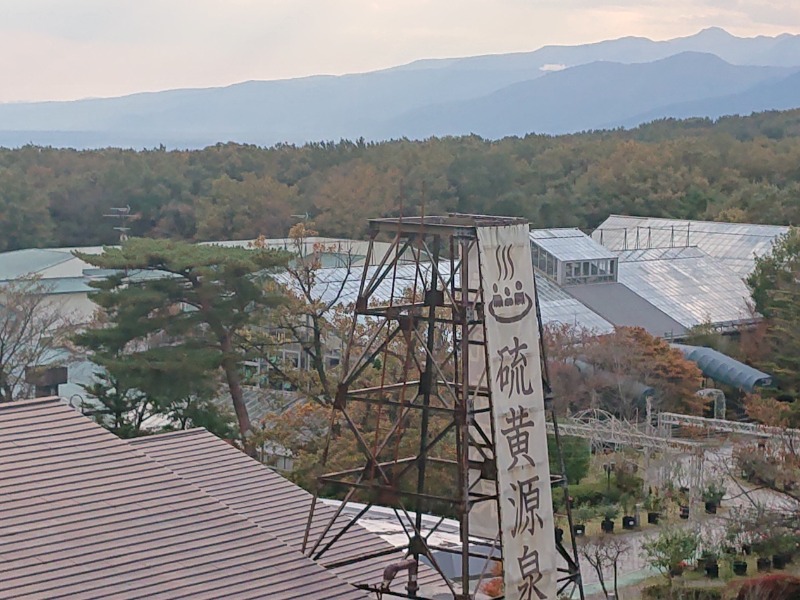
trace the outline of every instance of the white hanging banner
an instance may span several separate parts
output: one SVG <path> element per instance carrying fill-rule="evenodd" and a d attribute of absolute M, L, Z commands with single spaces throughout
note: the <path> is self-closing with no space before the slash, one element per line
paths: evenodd
<path fill-rule="evenodd" d="M 488 364 L 487 377 L 492 399 L 492 415 L 498 476 L 500 521 L 504 564 L 505 598 L 524 600 L 555 600 L 557 583 L 556 553 L 540 356 L 539 336 L 528 225 L 477 227 L 483 297 Z"/>

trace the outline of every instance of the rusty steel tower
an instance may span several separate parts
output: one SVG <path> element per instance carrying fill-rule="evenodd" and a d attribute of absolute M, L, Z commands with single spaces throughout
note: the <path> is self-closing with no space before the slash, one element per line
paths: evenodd
<path fill-rule="evenodd" d="M 584 599 L 568 508 L 568 532 L 555 529 L 552 510 L 552 489 L 566 497 L 565 477 L 548 471 L 544 416 L 553 422 L 556 446 L 560 449 L 542 339 L 541 322 L 530 258 L 527 222 L 521 219 L 455 214 L 446 216 L 370 220 L 370 240 L 331 419 L 317 493 L 343 499 L 334 515 L 321 524 L 312 501 L 303 551 L 317 560 L 342 537 L 330 532 L 349 529 L 373 506 L 390 507 L 403 525 L 405 560 L 388 568 L 384 580 L 358 586 L 384 597 L 473 599 L 478 588 L 485 597 L 539 599 L 564 595 Z M 459 546 L 437 544 L 437 530 L 447 517 L 458 522 Z M 360 461 L 344 465 L 335 457 L 334 440 L 345 439 L 357 453 Z M 347 503 L 357 503 L 361 508 L 341 527 Z M 448 574 L 441 563 L 446 555 L 457 568 Z M 439 516 L 433 526 L 425 515 Z M 364 553 L 352 562 L 372 558 Z"/>

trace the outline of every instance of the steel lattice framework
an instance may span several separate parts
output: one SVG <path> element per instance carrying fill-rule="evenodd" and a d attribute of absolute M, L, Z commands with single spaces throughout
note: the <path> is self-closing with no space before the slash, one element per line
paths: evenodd
<path fill-rule="evenodd" d="M 752 436 L 764 438 L 785 439 L 789 438 L 800 441 L 800 429 L 793 429 L 762 425 L 762 424 L 731 421 L 722 419 L 710 418 L 664 412 L 658 414 L 659 429 L 668 430 L 669 427 L 676 426 L 692 427 L 715 432 Z"/>
<path fill-rule="evenodd" d="M 351 435 L 360 452 L 361 462 L 353 468 L 328 472 L 318 478 L 319 486 L 339 493 L 343 500 L 334 517 L 321 530 L 311 531 L 315 501 L 312 505 L 304 552 L 317 559 L 335 542 L 322 543 L 349 501 L 366 505 L 347 525 L 355 524 L 371 505 L 391 505 L 410 524 L 404 549 L 410 561 L 399 568 L 410 571 L 405 589 L 387 584 L 362 587 L 383 596 L 430 598 L 417 584 L 417 573 L 425 561 L 440 573 L 442 585 L 457 599 L 474 599 L 473 591 L 491 576 L 493 563 L 499 559 L 499 532 L 494 540 L 483 538 L 481 546 L 472 531 L 482 506 L 498 502 L 494 431 L 481 426 L 492 407 L 490 384 L 470 373 L 469 350 L 485 347 L 483 290 L 462 288 L 462 282 L 475 281 L 470 254 L 476 252 L 478 226 L 520 223 L 517 219 L 460 215 L 442 217 L 370 220 L 370 243 L 365 265 L 362 276 L 350 337 L 343 360 L 343 375 L 335 400 L 330 431 L 343 426 L 342 435 Z M 460 521 L 460 550 L 436 547 L 430 537 L 434 530 L 423 533 L 422 517 L 427 511 L 450 516 Z M 559 579 L 559 591 L 583 596 L 574 538 L 556 535 L 557 549 L 564 562 Z M 435 556 L 442 551 L 460 554 L 459 581 L 449 581 Z M 495 493 L 478 492 L 472 477 L 477 470 L 483 480 L 494 480 Z M 414 281 L 396 279 L 399 264 L 415 264 Z M 373 256 L 377 239 L 392 239 L 384 256 Z M 391 296 L 375 302 L 372 294 L 389 284 Z M 552 408 L 546 368 L 542 370 L 547 408 Z M 560 449 L 559 429 L 549 409 L 550 425 Z M 332 435 L 329 431 L 324 461 L 328 460 Z M 554 485 L 567 483 L 562 476 L 553 476 Z M 449 493 L 442 492 L 442 481 L 448 482 Z M 572 548 L 565 547 L 560 538 L 567 537 Z M 481 568 L 475 571 L 475 559 L 481 559 Z"/>
<path fill-rule="evenodd" d="M 594 448 L 608 444 L 659 451 L 677 450 L 687 452 L 695 452 L 701 449 L 701 445 L 693 441 L 677 439 L 661 435 L 656 432 L 649 432 L 627 421 L 622 420 L 603 410 L 597 409 L 590 409 L 579 413 L 567 418 L 562 418 L 558 425 L 561 434 L 588 439 Z M 548 423 L 548 429 L 552 431 L 553 423 Z"/>

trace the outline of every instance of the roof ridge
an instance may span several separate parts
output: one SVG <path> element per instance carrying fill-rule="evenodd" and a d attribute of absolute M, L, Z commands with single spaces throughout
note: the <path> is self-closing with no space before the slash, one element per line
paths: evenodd
<path fill-rule="evenodd" d="M 38 404 L 46 405 L 56 403 L 68 406 L 60 396 L 48 396 L 47 397 L 43 397 L 15 400 L 8 402 L 4 402 L 0 403 L 0 410 L 4 410 L 33 405 Z"/>
<path fill-rule="evenodd" d="M 152 439 L 161 439 L 167 437 L 176 437 L 183 436 L 188 437 L 196 435 L 203 432 L 210 433 L 206 428 L 202 427 L 191 427 L 193 428 L 162 432 L 150 435 L 141 436 L 125 440 L 127 443 L 135 445 L 139 442 L 145 442 Z"/>

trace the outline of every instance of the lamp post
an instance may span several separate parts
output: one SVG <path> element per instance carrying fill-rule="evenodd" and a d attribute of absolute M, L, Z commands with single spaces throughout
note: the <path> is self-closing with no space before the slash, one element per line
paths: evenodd
<path fill-rule="evenodd" d="M 604 463 L 603 467 L 606 473 L 607 477 L 607 492 L 610 492 L 610 482 L 611 474 L 615 469 L 615 463 L 616 462 L 612 461 L 608 463 Z"/>

